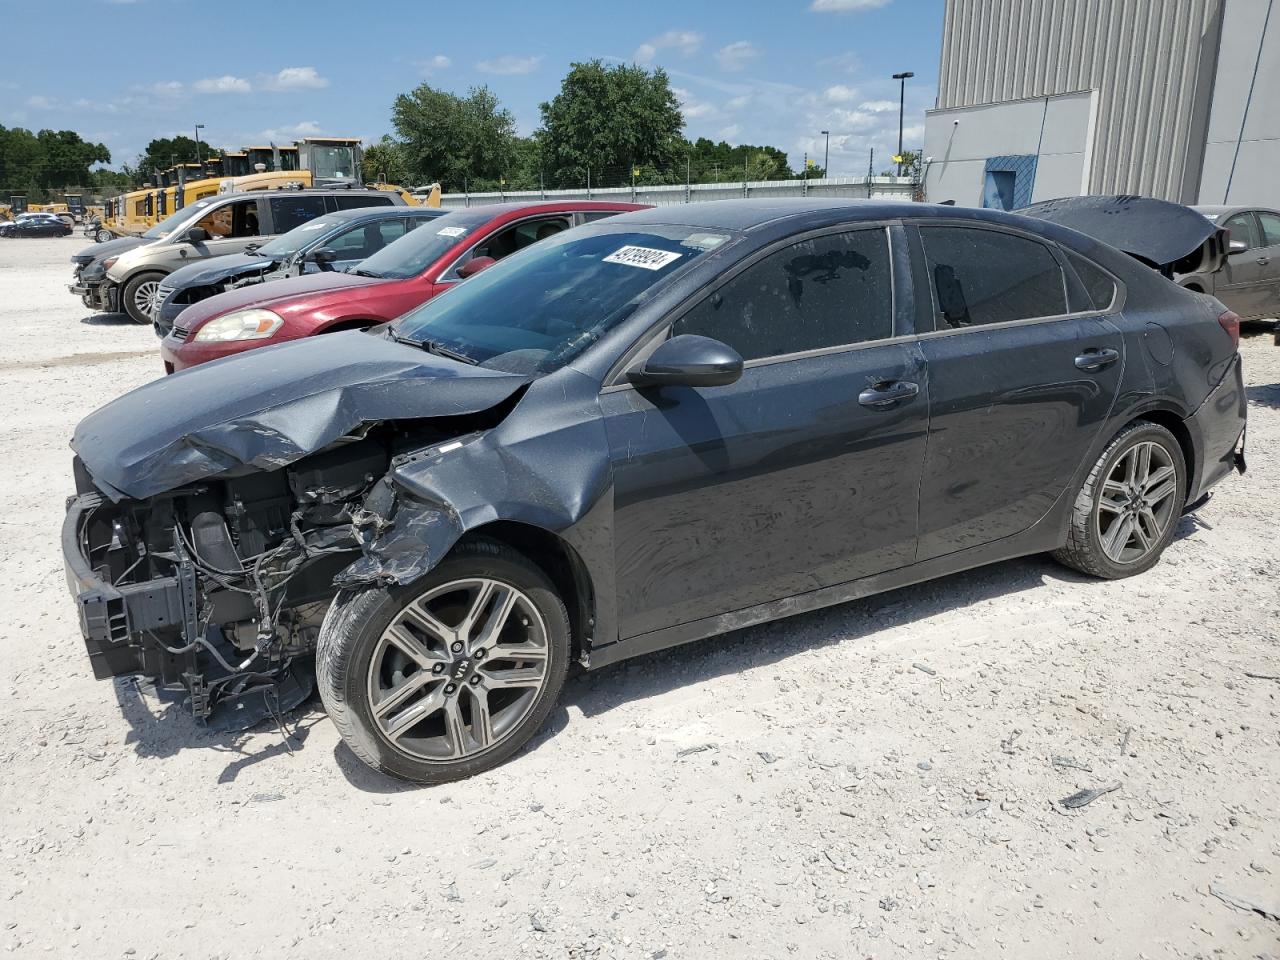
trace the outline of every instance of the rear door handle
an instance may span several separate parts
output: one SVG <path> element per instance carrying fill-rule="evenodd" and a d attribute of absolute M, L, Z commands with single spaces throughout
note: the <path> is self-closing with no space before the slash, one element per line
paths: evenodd
<path fill-rule="evenodd" d="M 1259 265 L 1266 266 L 1271 262 L 1271 258 L 1266 256 L 1262 257 L 1258 257 L 1255 262 Z"/>
<path fill-rule="evenodd" d="M 1074 365 L 1081 370 L 1089 372 L 1096 372 L 1117 361 L 1120 356 L 1119 351 L 1109 348 L 1098 349 L 1090 348 L 1074 358 Z"/>
<path fill-rule="evenodd" d="M 861 405 L 875 409 L 887 409 L 902 401 L 908 400 L 918 395 L 919 387 L 918 383 L 907 381 L 888 381 L 876 384 L 863 390 L 859 395 L 858 400 Z"/>

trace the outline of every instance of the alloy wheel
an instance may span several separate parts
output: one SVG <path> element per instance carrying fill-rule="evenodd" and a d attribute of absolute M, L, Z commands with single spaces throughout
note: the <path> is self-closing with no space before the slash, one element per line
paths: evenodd
<path fill-rule="evenodd" d="M 380 637 L 370 659 L 367 686 L 372 715 L 383 738 L 400 751 L 426 761 L 454 761 L 482 754 L 502 741 L 530 713 L 547 679 L 549 652 L 547 627 L 529 596 L 512 585 L 493 579 L 474 578 L 449 582 L 425 592 L 400 611 Z"/>
<path fill-rule="evenodd" d="M 149 281 L 138 285 L 134 293 L 134 305 L 140 315 L 148 317 L 153 317 L 159 309 L 158 292 L 160 285 L 158 281 Z"/>
<path fill-rule="evenodd" d="M 1177 472 L 1170 451 L 1157 441 L 1143 441 L 1130 448 L 1113 464 L 1104 481 L 1095 512 L 1098 540 L 1106 556 L 1116 564 L 1130 564 L 1139 562 L 1158 546 L 1176 515 Z"/>

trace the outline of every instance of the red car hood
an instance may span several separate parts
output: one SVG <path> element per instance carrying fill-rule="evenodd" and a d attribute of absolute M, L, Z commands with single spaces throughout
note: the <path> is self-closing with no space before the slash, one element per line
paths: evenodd
<path fill-rule="evenodd" d="M 311 274 L 247 286 L 220 294 L 198 302 L 184 309 L 180 315 L 179 326 L 191 329 L 209 319 L 234 311 L 251 307 L 265 307 L 269 309 L 285 303 L 335 291 L 362 287 L 388 282 L 384 279 L 367 277 L 335 271 Z"/>

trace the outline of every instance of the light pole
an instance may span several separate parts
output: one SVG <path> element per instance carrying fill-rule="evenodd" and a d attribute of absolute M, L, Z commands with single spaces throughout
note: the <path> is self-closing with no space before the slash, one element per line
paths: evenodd
<path fill-rule="evenodd" d="M 196 156 L 196 162 L 198 166 L 202 163 L 200 147 L 200 130 L 204 128 L 204 124 L 196 123 L 195 128 Z"/>
<path fill-rule="evenodd" d="M 903 121 L 905 97 L 905 80 L 914 76 L 914 72 L 907 72 L 897 73 L 892 75 L 892 79 L 896 79 L 900 81 L 900 99 L 899 126 L 897 176 L 902 177 L 902 164 L 901 160 L 903 148 Z"/>
<path fill-rule="evenodd" d="M 824 163 L 823 167 L 824 175 L 824 179 L 829 178 L 829 130 L 821 130 L 820 133 L 825 137 L 824 152 Z"/>

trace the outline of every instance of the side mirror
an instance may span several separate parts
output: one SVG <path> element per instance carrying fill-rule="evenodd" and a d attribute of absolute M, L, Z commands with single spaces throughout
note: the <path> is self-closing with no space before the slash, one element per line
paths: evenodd
<path fill-rule="evenodd" d="M 674 386 L 705 387 L 729 385 L 740 379 L 743 371 L 743 359 L 736 351 L 722 342 L 702 336 L 685 334 L 674 337 L 661 345 L 638 367 L 627 372 L 628 380 L 638 386 Z"/>
<path fill-rule="evenodd" d="M 184 237 L 185 242 L 192 243 L 202 243 L 208 241 L 210 237 L 209 233 L 202 227 L 195 226 L 190 228 L 186 233 Z"/>
<path fill-rule="evenodd" d="M 497 262 L 494 258 L 485 256 L 472 258 L 457 269 L 457 274 L 460 279 L 465 279 L 491 266 Z"/>
<path fill-rule="evenodd" d="M 308 255 L 307 259 L 317 264 L 322 271 L 333 271 L 332 263 L 335 263 L 339 258 L 338 252 L 330 248 L 321 248 L 312 252 Z"/>
<path fill-rule="evenodd" d="M 1249 248 L 1246 242 L 1238 240 L 1231 240 L 1228 245 L 1228 253 L 1231 254 L 1246 252 Z"/>

